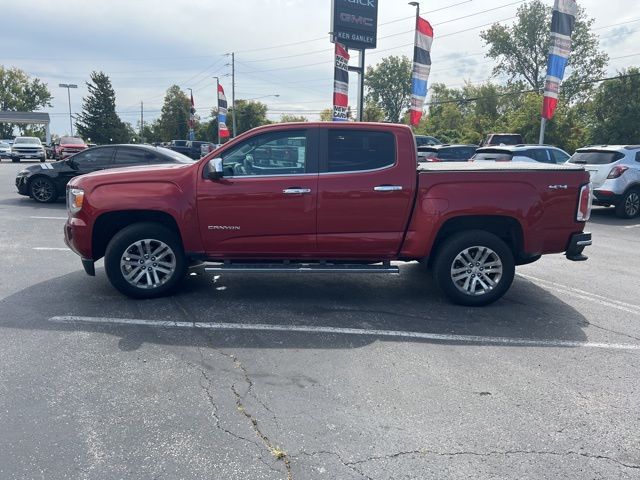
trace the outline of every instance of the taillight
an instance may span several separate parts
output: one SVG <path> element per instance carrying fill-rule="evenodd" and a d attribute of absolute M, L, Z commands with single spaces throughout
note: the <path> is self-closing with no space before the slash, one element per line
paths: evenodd
<path fill-rule="evenodd" d="M 425 161 L 430 162 L 441 162 L 442 160 L 440 158 L 436 157 L 429 157 L 425 159 L 427 160 Z"/>
<path fill-rule="evenodd" d="M 579 202 L 577 211 L 576 220 L 579 222 L 585 222 L 589 220 L 592 206 L 591 185 L 592 184 L 588 184 L 581 187 L 579 198 Z"/>
<path fill-rule="evenodd" d="M 610 172 L 607 177 L 607 179 L 614 179 L 620 177 L 627 169 L 628 171 L 628 167 L 623 165 L 618 165 L 613 168 Z"/>

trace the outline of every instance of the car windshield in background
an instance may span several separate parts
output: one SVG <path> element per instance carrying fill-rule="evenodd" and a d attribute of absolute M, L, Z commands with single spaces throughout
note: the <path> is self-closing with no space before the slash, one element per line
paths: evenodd
<path fill-rule="evenodd" d="M 600 165 L 609 164 L 621 159 L 625 156 L 619 152 L 596 150 L 590 150 L 586 151 L 578 151 L 569 159 L 569 163 L 577 164 Z"/>
<path fill-rule="evenodd" d="M 156 147 L 159 152 L 167 156 L 172 158 L 181 163 L 193 163 L 194 160 L 187 156 L 170 149 L 162 147 Z"/>
<path fill-rule="evenodd" d="M 17 138 L 14 143 L 14 145 L 17 144 L 21 143 L 28 144 L 33 144 L 40 145 L 41 141 L 37 138 Z"/>
<path fill-rule="evenodd" d="M 83 145 L 85 144 L 83 140 L 79 138 L 73 137 L 61 137 L 60 140 L 60 144 L 75 145 Z"/>
<path fill-rule="evenodd" d="M 493 144 L 516 145 L 522 143 L 522 138 L 518 135 L 494 135 L 491 141 Z"/>
<path fill-rule="evenodd" d="M 473 155 L 473 160 L 502 161 L 511 161 L 513 156 L 510 152 L 480 152 Z"/>

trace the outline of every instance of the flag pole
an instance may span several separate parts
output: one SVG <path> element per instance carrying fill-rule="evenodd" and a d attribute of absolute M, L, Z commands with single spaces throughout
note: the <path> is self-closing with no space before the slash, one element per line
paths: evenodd
<path fill-rule="evenodd" d="M 220 141 L 220 134 L 219 113 L 219 107 L 220 109 L 219 102 L 219 77 L 215 76 L 216 82 L 216 106 L 217 126 L 217 142 L 218 146 L 221 142 Z"/>
<path fill-rule="evenodd" d="M 546 126 L 547 121 L 545 117 L 541 117 L 541 121 L 539 139 L 539 145 L 543 145 L 544 141 Z"/>

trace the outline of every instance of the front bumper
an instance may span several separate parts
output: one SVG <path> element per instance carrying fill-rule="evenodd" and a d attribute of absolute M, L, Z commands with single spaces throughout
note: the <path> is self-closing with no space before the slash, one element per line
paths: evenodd
<path fill-rule="evenodd" d="M 83 259 L 83 265 L 85 264 L 84 260 L 88 260 L 92 262 L 92 246 L 91 229 L 84 220 L 77 217 L 69 217 L 64 226 L 64 238 L 66 245 Z"/>
<path fill-rule="evenodd" d="M 18 176 L 15 180 L 16 187 L 18 191 L 19 194 L 27 196 L 29 195 L 28 188 L 28 178 L 25 176 Z"/>
<path fill-rule="evenodd" d="M 567 249 L 565 254 L 567 259 L 574 261 L 584 261 L 589 258 L 582 253 L 585 247 L 592 245 L 592 237 L 591 233 L 586 233 L 575 233 L 571 235 Z"/>
<path fill-rule="evenodd" d="M 11 159 L 13 160 L 30 159 L 46 159 L 46 154 L 43 150 L 43 152 L 38 152 L 34 153 L 28 152 L 12 152 L 11 155 Z"/>

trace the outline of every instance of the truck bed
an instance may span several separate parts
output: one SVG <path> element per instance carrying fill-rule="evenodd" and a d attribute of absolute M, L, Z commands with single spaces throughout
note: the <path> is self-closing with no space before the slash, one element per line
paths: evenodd
<path fill-rule="evenodd" d="M 584 169 L 581 165 L 565 164 L 552 164 L 538 163 L 516 162 L 421 162 L 417 166 L 418 173 L 425 172 L 452 172 L 471 171 L 475 172 L 482 171 L 492 172 L 507 171 L 583 171 Z"/>

